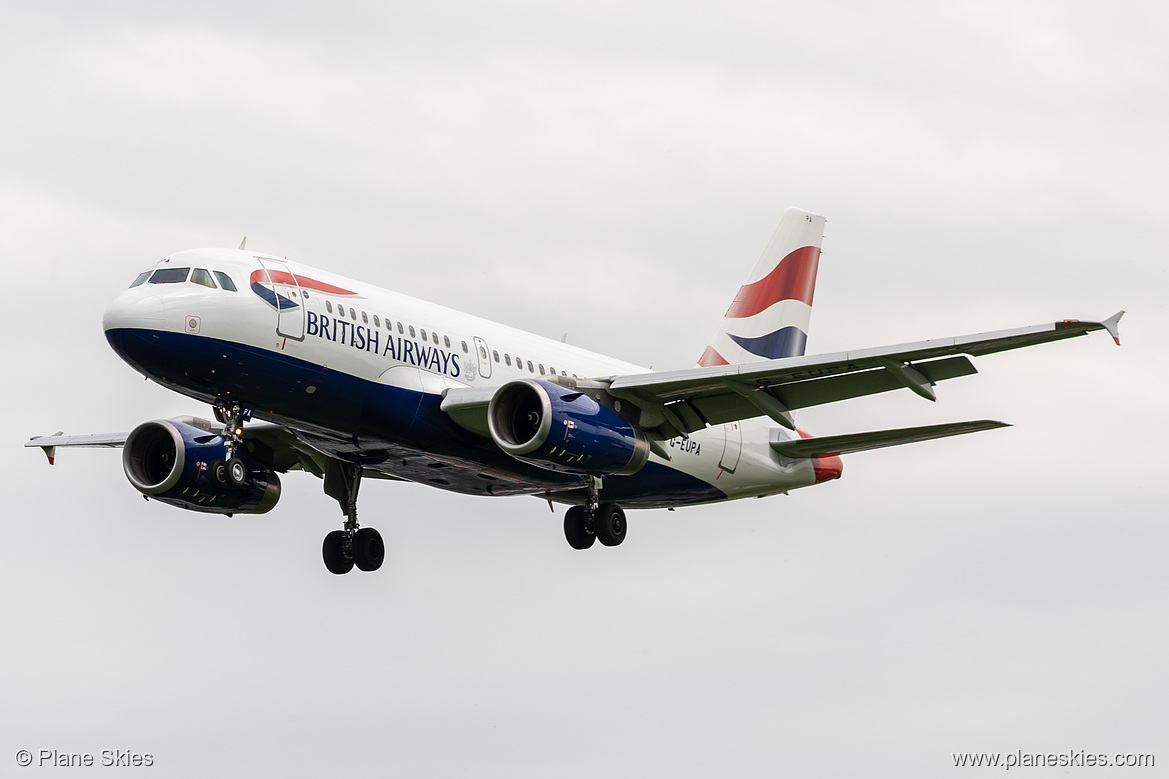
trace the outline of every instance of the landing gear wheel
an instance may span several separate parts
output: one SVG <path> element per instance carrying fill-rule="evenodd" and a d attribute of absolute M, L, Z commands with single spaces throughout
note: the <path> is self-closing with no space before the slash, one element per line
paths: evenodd
<path fill-rule="evenodd" d="M 601 503 L 598 507 L 594 520 L 597 539 L 604 545 L 612 547 L 621 544 L 625 537 L 627 525 L 623 509 L 617 503 Z"/>
<path fill-rule="evenodd" d="M 360 570 L 369 572 L 377 570 L 382 565 L 385 555 L 384 543 L 380 534 L 376 529 L 366 527 L 358 530 L 354 535 L 352 547 L 353 562 Z"/>
<path fill-rule="evenodd" d="M 564 532 L 569 545 L 578 550 L 588 549 L 593 545 L 598 536 L 590 528 L 589 516 L 587 510 L 584 506 L 573 506 L 566 511 L 564 523 Z"/>
<path fill-rule="evenodd" d="M 221 486 L 227 484 L 227 469 L 225 463 L 221 460 L 214 460 L 208 465 L 207 472 L 212 483 Z"/>
<path fill-rule="evenodd" d="M 249 481 L 247 465 L 238 457 L 233 457 L 226 462 L 227 479 L 228 483 L 235 487 L 244 487 Z"/>
<path fill-rule="evenodd" d="M 354 567 L 354 559 L 346 554 L 345 545 L 348 535 L 342 530 L 335 530 L 326 535 L 323 543 L 322 552 L 324 562 L 326 567 L 331 573 L 339 575 L 348 573 Z"/>

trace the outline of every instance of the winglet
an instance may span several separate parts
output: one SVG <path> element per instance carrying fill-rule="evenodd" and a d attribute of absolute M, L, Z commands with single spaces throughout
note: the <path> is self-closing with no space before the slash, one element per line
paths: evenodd
<path fill-rule="evenodd" d="M 41 445 L 40 447 L 47 457 L 49 465 L 51 466 L 55 464 L 55 458 L 56 446 L 48 445 Z M 63 435 L 63 431 L 59 431 L 52 436 L 54 437 Z M 32 437 L 29 442 L 36 441 L 38 437 Z M 31 443 L 28 446 L 36 445 Z"/>
<path fill-rule="evenodd" d="M 1117 346 L 1121 345 L 1118 328 L 1118 323 L 1125 311 L 1121 310 L 1109 318 L 1101 322 L 1103 326 L 1113 338 Z"/>

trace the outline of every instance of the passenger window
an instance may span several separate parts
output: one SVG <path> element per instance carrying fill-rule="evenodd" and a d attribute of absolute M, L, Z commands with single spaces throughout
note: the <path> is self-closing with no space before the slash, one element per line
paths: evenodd
<path fill-rule="evenodd" d="M 461 341 L 461 346 L 462 350 L 465 354 L 468 353 L 468 345 L 466 341 L 464 340 L 465 341 Z"/>
<path fill-rule="evenodd" d="M 333 307 L 331 301 L 326 300 L 326 309 L 328 313 L 332 314 L 333 312 Z"/>
<path fill-rule="evenodd" d="M 555 375 L 556 373 L 555 368 L 550 366 L 549 365 L 549 369 L 548 373 L 551 375 Z"/>
<path fill-rule="evenodd" d="M 354 308 L 350 307 L 349 309 L 349 313 L 352 320 L 355 321 L 357 320 L 357 316 Z"/>
<path fill-rule="evenodd" d="M 195 268 L 191 274 L 191 282 L 198 284 L 214 289 L 216 288 L 211 276 L 207 270 L 199 268 Z"/>
<path fill-rule="evenodd" d="M 416 337 L 416 333 L 415 329 L 412 325 L 408 327 L 409 333 L 409 334 L 411 338 L 415 338 Z"/>
<path fill-rule="evenodd" d="M 445 348 L 449 349 L 451 345 L 450 340 L 448 336 L 443 336 L 443 340 Z"/>
<path fill-rule="evenodd" d="M 142 285 L 151 276 L 151 271 L 147 271 L 140 274 L 129 287 L 132 288 Z"/>
<path fill-rule="evenodd" d="M 362 317 L 362 322 L 367 325 L 369 321 L 367 313 L 363 310 L 361 315 Z"/>
<path fill-rule="evenodd" d="M 424 328 L 420 330 L 421 335 L 421 339 L 424 341 L 428 340 L 428 337 L 427 332 Z"/>
<path fill-rule="evenodd" d="M 149 280 L 150 284 L 160 284 L 181 283 L 186 281 L 190 268 L 166 268 L 154 271 Z"/>
<path fill-rule="evenodd" d="M 534 373 L 534 369 L 533 364 L 530 360 L 527 363 L 527 368 L 530 373 Z"/>
<path fill-rule="evenodd" d="M 399 334 L 404 334 L 403 322 L 398 322 L 397 325 L 397 330 Z"/>
<path fill-rule="evenodd" d="M 560 375 L 566 377 L 567 375 L 565 371 L 563 369 L 560 373 Z"/>
<path fill-rule="evenodd" d="M 480 357 L 483 361 L 487 359 L 486 349 L 485 351 L 484 347 L 480 346 L 479 349 Z"/>
<path fill-rule="evenodd" d="M 233 292 L 238 291 L 233 281 L 226 273 L 219 271 L 212 271 L 219 282 L 220 287 L 225 290 Z"/>
<path fill-rule="evenodd" d="M 493 354 L 494 361 L 498 364 L 500 360 L 498 350 L 493 350 L 492 354 Z"/>
<path fill-rule="evenodd" d="M 374 327 L 376 328 L 380 328 L 380 321 L 378 315 L 375 314 L 373 317 Z"/>
<path fill-rule="evenodd" d="M 511 356 L 505 353 L 504 357 L 506 366 L 511 367 L 512 363 L 512 361 Z"/>
<path fill-rule="evenodd" d="M 544 367 L 542 363 L 538 365 L 540 375 L 544 375 L 545 373 Z"/>

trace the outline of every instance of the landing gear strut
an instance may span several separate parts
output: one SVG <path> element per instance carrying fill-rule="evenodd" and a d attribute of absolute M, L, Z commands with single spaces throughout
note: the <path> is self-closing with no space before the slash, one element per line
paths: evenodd
<path fill-rule="evenodd" d="M 600 477 L 590 477 L 588 498 L 585 505 L 571 506 L 565 514 L 564 530 L 567 541 L 574 549 L 588 549 L 598 540 L 605 546 L 618 546 L 625 538 L 627 524 L 623 509 L 616 502 L 599 502 Z"/>
<path fill-rule="evenodd" d="M 214 405 L 214 413 L 216 420 L 224 424 L 224 429 L 221 435 L 225 440 L 226 459 L 229 463 L 234 457 L 235 451 L 243 442 L 243 423 L 251 420 L 252 410 L 250 406 L 237 402 L 230 403 L 221 399 Z"/>
<path fill-rule="evenodd" d="M 245 404 L 220 400 L 214 407 L 215 418 L 224 424 L 224 429 L 221 435 L 225 440 L 225 462 L 221 473 L 217 467 L 213 474 L 220 483 L 227 483 L 234 487 L 241 487 L 247 484 L 249 476 L 247 466 L 239 457 L 235 456 L 236 451 L 243 443 L 243 424 L 251 419 L 251 407 Z"/>
<path fill-rule="evenodd" d="M 326 494 L 336 499 L 346 517 L 343 529 L 330 532 L 323 541 L 322 554 L 326 569 L 337 575 L 348 573 L 354 566 L 363 571 L 374 571 L 381 567 L 385 556 L 385 547 L 380 533 L 372 528 L 358 528 L 356 502 L 361 479 L 361 465 L 330 459 L 325 470 L 324 487 Z"/>

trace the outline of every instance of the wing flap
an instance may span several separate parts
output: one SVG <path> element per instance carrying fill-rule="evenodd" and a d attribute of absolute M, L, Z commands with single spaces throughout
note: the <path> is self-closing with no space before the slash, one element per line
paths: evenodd
<path fill-rule="evenodd" d="M 785 427 L 792 428 L 791 420 L 783 412 L 899 389 L 906 385 L 892 373 L 882 369 L 803 381 L 764 389 L 751 388 L 744 390 L 744 385 L 723 380 L 721 395 L 712 391 L 691 400 L 677 401 L 666 406 L 672 413 L 665 417 L 671 428 L 664 437 L 693 432 L 706 426 L 766 415 Z M 965 355 L 913 365 L 931 384 L 948 379 L 975 374 L 977 370 Z M 769 409 L 766 403 L 753 402 L 748 393 L 761 394 L 779 404 Z"/>
<path fill-rule="evenodd" d="M 885 368 L 782 385 L 772 392 L 791 409 L 800 409 L 903 388 L 905 384 Z M 932 384 L 947 379 L 976 374 L 977 370 L 966 356 L 960 356 L 924 363 L 914 363 L 914 368 Z"/>
<path fill-rule="evenodd" d="M 1004 422 L 989 420 L 972 421 L 822 437 L 807 438 L 799 440 L 779 440 L 777 430 L 770 443 L 771 448 L 782 456 L 797 459 L 839 455 L 1000 428 L 1010 426 Z"/>

